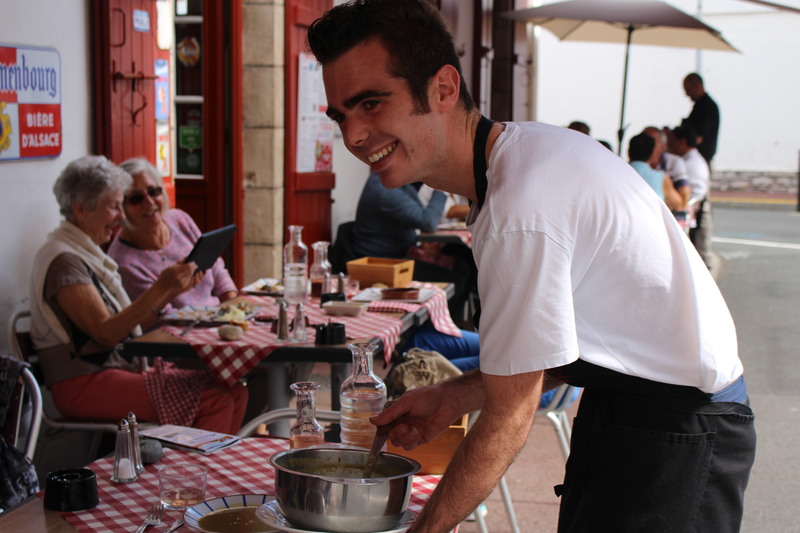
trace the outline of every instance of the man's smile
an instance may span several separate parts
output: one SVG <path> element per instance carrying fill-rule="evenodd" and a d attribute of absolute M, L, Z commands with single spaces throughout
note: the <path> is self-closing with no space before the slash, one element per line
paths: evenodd
<path fill-rule="evenodd" d="M 376 163 L 381 160 L 394 150 L 398 142 L 395 142 L 390 145 L 385 147 L 381 150 L 367 157 L 368 161 L 372 164 Z"/>

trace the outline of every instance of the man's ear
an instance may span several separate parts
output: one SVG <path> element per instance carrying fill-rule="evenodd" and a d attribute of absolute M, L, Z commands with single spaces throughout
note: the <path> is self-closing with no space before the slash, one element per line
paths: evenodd
<path fill-rule="evenodd" d="M 456 106 L 459 100 L 460 92 L 460 84 L 461 78 L 456 68 L 451 65 L 444 65 L 436 72 L 431 81 L 432 96 L 431 97 L 431 104 L 438 107 L 441 110 L 449 110 Z"/>

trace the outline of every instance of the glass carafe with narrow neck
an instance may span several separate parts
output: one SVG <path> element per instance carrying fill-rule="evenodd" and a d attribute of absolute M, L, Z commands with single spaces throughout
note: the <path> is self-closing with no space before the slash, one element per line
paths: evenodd
<path fill-rule="evenodd" d="M 297 419 L 295 424 L 290 429 L 290 447 L 293 449 L 310 447 L 311 446 L 324 444 L 324 428 L 316 421 L 315 402 L 315 391 L 320 388 L 320 384 L 316 382 L 298 382 L 293 384 L 289 387 L 295 392 L 296 398 Z"/>
<path fill-rule="evenodd" d="M 381 411 L 386 400 L 387 390 L 384 383 L 372 370 L 372 358 L 377 345 L 373 343 L 354 343 L 349 346 L 353 356 L 352 373 L 342 384 L 340 389 L 341 417 L 341 443 L 347 445 L 370 449 L 377 428 L 368 420 Z"/>
<path fill-rule="evenodd" d="M 306 301 L 308 294 L 308 249 L 302 240 L 302 232 L 303 226 L 292 225 L 288 228 L 290 232 L 290 239 L 284 248 L 283 274 L 284 278 L 284 298 L 291 303 L 300 303 Z"/>
<path fill-rule="evenodd" d="M 328 259 L 328 254 L 329 242 L 325 241 L 318 241 L 312 244 L 313 254 L 313 262 L 309 271 L 309 277 L 311 281 L 311 295 L 314 297 L 320 297 L 323 291 L 323 282 L 326 274 L 331 275 L 331 265 Z"/>

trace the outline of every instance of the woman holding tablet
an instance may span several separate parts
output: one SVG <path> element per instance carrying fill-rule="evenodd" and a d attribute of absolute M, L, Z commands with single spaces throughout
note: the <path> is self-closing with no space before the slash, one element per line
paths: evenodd
<path fill-rule="evenodd" d="M 125 193 L 123 207 L 126 220 L 122 224 L 122 229 L 114 239 L 107 253 L 119 263 L 123 285 L 131 298 L 135 298 L 151 286 L 165 267 L 186 258 L 202 233 L 190 216 L 182 210 L 169 208 L 166 196 L 163 192 L 160 173 L 144 158 L 132 158 L 119 165 L 133 177 L 133 184 Z M 164 312 L 187 305 L 202 306 L 215 306 L 238 295 L 237 289 L 222 261 L 219 257 L 192 289 L 177 296 L 165 307 Z"/>
<path fill-rule="evenodd" d="M 158 360 L 154 368 L 144 371 L 144 361 L 124 359 L 115 348 L 121 342 L 140 333 L 156 319 L 155 312 L 195 285 L 203 276 L 195 263 L 179 261 L 166 262 L 148 288 L 130 299 L 123 287 L 116 262 L 102 251 L 101 245 L 108 243 L 123 217 L 124 194 L 131 189 L 131 176 L 102 156 L 86 156 L 70 163 L 56 180 L 53 190 L 64 220 L 49 236 L 34 260 L 31 299 L 31 337 L 48 387 L 59 411 L 67 418 L 117 421 L 133 411 L 140 421 L 179 424 L 233 434 L 241 423 L 247 403 L 247 391 L 242 385 L 228 386 L 216 381 L 210 371 L 180 370 Z M 179 405 L 169 397 L 181 399 Z"/>

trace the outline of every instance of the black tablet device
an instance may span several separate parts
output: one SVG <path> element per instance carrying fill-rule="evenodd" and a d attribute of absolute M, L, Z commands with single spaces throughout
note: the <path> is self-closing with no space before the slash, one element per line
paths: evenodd
<path fill-rule="evenodd" d="M 205 271 L 212 267 L 216 260 L 229 244 L 233 235 L 237 228 L 235 223 L 203 234 L 198 239 L 185 262 L 196 262 L 198 270 Z"/>

